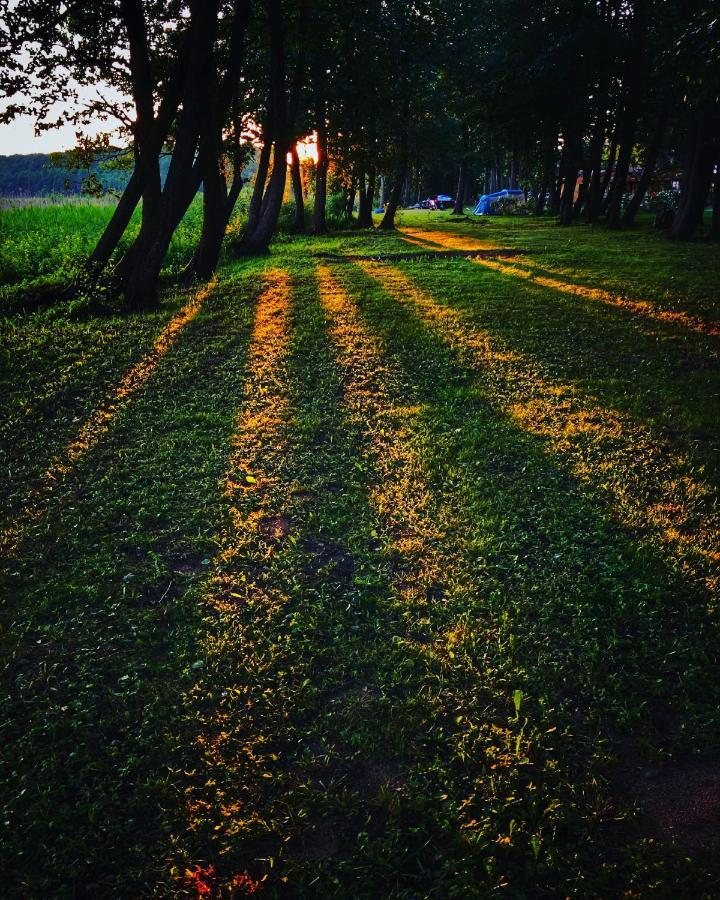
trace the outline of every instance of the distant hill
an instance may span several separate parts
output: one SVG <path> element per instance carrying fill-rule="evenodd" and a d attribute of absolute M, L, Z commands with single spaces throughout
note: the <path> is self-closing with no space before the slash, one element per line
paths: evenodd
<path fill-rule="evenodd" d="M 84 179 L 89 175 L 88 169 L 68 169 L 61 166 L 53 166 L 49 154 L 16 154 L 8 156 L 0 156 L 0 196 L 42 196 L 50 194 L 81 194 Z M 100 160 L 92 165 L 90 172 L 96 176 L 106 190 L 113 189 L 121 193 L 130 177 L 130 172 L 126 170 L 107 169 Z M 169 163 L 169 157 L 161 160 L 161 169 L 164 175 Z"/>

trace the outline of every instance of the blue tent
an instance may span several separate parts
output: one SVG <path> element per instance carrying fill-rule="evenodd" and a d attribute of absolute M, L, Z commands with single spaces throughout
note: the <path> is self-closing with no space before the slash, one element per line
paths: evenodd
<path fill-rule="evenodd" d="M 520 201 L 524 201 L 525 197 L 524 192 L 518 189 L 506 189 L 486 195 L 481 196 L 474 211 L 474 215 L 493 215 L 496 211 L 495 206 L 497 201 L 506 198 L 511 198 Z"/>

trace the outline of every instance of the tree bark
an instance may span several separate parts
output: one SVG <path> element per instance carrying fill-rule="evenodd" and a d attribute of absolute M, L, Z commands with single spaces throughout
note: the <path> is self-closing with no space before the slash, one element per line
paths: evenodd
<path fill-rule="evenodd" d="M 275 138 L 273 149 L 273 169 L 261 208 L 260 219 L 255 229 L 242 244 L 240 252 L 246 255 L 267 254 L 276 227 L 282 204 L 287 176 L 287 156 L 293 145 L 293 129 L 301 92 L 304 64 L 301 59 L 297 63 L 289 105 L 286 90 L 286 65 L 281 0 L 267 0 L 270 47 L 270 89 L 274 121 Z"/>
<path fill-rule="evenodd" d="M 243 235 L 243 240 L 247 239 L 254 231 L 260 219 L 263 197 L 265 193 L 272 149 L 272 130 L 269 124 L 263 131 L 263 144 L 260 154 L 253 191 L 248 209 L 248 216 Z"/>
<path fill-rule="evenodd" d="M 375 190 L 375 170 L 371 168 L 367 174 L 367 182 L 365 185 L 365 174 L 362 173 L 360 179 L 358 215 L 355 227 L 362 228 L 372 229 L 374 226 L 372 215 L 372 206 Z"/>
<path fill-rule="evenodd" d="M 585 213 L 588 222 L 593 223 L 597 222 L 600 212 L 602 181 L 602 153 L 606 135 L 607 115 L 606 109 L 607 101 L 607 91 L 603 89 L 600 93 L 600 98 L 598 103 L 596 120 L 594 125 L 589 148 L 587 169 L 584 175 L 584 183 L 587 179 L 587 184 L 585 196 Z"/>
<path fill-rule="evenodd" d="M 322 73 L 317 73 L 315 81 L 315 121 L 317 137 L 317 153 L 318 157 L 315 172 L 315 194 L 311 222 L 311 232 L 316 235 L 324 234 L 327 230 L 326 215 L 328 159 L 328 141 L 326 115 L 326 105 L 322 85 Z"/>
<path fill-rule="evenodd" d="M 646 154 L 642 175 L 635 192 L 627 205 L 623 218 L 623 225 L 633 225 L 654 174 L 660 152 L 668 118 L 669 98 L 663 98 L 661 102 L 661 111 Z"/>
<path fill-rule="evenodd" d="M 395 226 L 394 220 L 398 207 L 402 189 L 406 178 L 408 159 L 408 136 L 404 128 L 401 134 L 400 149 L 400 159 L 398 168 L 386 210 L 379 226 L 380 230 L 394 230 Z"/>
<path fill-rule="evenodd" d="M 645 78 L 645 35 L 646 17 L 645 0 L 636 0 L 634 13 L 630 26 L 630 40 L 624 80 L 624 103 L 618 126 L 618 136 L 619 152 L 609 198 L 607 222 L 610 228 L 619 229 L 621 224 L 622 206 L 635 138 Z"/>
<path fill-rule="evenodd" d="M 561 169 L 563 184 L 560 206 L 560 224 L 564 226 L 570 225 L 573 219 L 575 198 L 574 197 L 578 176 L 580 169 L 581 140 L 578 134 L 572 129 L 567 129 L 564 136 L 564 140 Z"/>
<path fill-rule="evenodd" d="M 185 204 L 199 138 L 207 126 L 205 120 L 211 114 L 207 104 L 208 78 L 213 69 L 213 49 L 217 27 L 219 0 L 196 0 L 191 5 L 191 44 L 188 76 L 176 143 L 151 238 L 146 239 L 138 249 L 127 282 L 125 292 L 126 304 L 131 308 L 138 308 L 156 303 L 159 274 L 175 229 L 192 199 Z"/>
<path fill-rule="evenodd" d="M 710 238 L 714 240 L 720 240 L 720 167 L 719 165 L 717 173 L 716 171 L 713 195 L 713 202 L 711 223 L 710 234 Z"/>
<path fill-rule="evenodd" d="M 460 160 L 458 176 L 457 192 L 453 208 L 453 215 L 462 215 L 464 210 L 464 200 L 467 189 L 467 162 L 464 155 Z"/>
<path fill-rule="evenodd" d="M 462 159 L 459 167 L 457 191 L 453 210 L 453 214 L 458 215 L 462 215 L 464 211 L 464 201 L 467 188 L 467 163 L 465 159 Z"/>
<path fill-rule="evenodd" d="M 714 167 L 720 145 L 720 105 L 714 103 L 699 112 L 692 133 L 692 144 L 688 157 L 688 163 L 682 188 L 681 202 L 669 234 L 672 239 L 687 240 L 692 238 L 698 225 L 702 220 L 705 205 L 712 181 Z"/>
<path fill-rule="evenodd" d="M 295 205 L 294 230 L 297 234 L 305 232 L 305 215 L 303 189 L 301 167 L 296 145 L 294 145 L 291 151 L 291 173 L 294 201 Z"/>
<path fill-rule="evenodd" d="M 150 217 L 156 214 L 159 203 L 160 187 L 158 158 L 178 109 L 182 96 L 186 65 L 187 41 L 183 41 L 179 50 L 178 61 L 161 102 L 156 116 L 152 120 L 145 135 L 139 139 L 143 146 L 137 158 L 135 167 L 109 222 L 86 263 L 86 269 L 97 274 L 105 268 L 124 234 L 136 208 L 144 194 L 149 202 L 149 208 L 143 207 L 143 224 L 148 227 Z M 148 191 L 148 181 L 156 178 L 157 191 Z"/>

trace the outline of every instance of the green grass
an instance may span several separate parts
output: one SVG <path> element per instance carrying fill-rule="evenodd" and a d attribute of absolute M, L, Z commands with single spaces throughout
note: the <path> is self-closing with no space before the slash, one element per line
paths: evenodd
<path fill-rule="evenodd" d="M 61 288 L 74 275 L 78 266 L 92 251 L 99 236 L 111 218 L 113 206 L 88 203 L 59 203 L 47 205 L 26 205 L 0 209 L 0 309 L 13 304 L 22 304 L 24 294 Z M 195 200 L 174 236 L 165 266 L 166 273 L 176 273 L 188 259 L 198 238 L 202 219 L 202 203 Z M 139 211 L 134 217 L 123 241 L 119 253 L 139 230 Z"/>
<path fill-rule="evenodd" d="M 3 588 L 0 777 L 3 889 L 8 896 L 197 896 L 205 884 L 218 896 L 456 897 L 599 896 L 713 897 L 720 891 L 718 620 L 718 336 L 655 315 L 664 310 L 688 313 L 690 324 L 717 322 L 717 247 L 672 245 L 644 225 L 624 234 L 505 218 L 481 227 L 423 213 L 403 215 L 400 225 L 529 251 L 512 264 L 571 287 L 562 291 L 464 258 L 358 264 L 316 260 L 314 252 L 381 254 L 412 250 L 400 234 L 335 234 L 322 240 L 280 236 L 269 259 L 225 265 L 197 313 L 173 319 L 190 295 L 170 291 L 155 313 L 76 318 L 55 308 L 8 316 L 3 323 L 3 515 L 13 531 Z M 635 308 L 571 292 L 574 283 L 649 304 Z M 181 322 L 169 343 L 154 344 L 169 321 Z"/>

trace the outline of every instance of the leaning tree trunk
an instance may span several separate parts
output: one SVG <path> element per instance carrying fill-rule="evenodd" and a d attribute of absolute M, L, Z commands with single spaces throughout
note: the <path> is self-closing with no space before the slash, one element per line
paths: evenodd
<path fill-rule="evenodd" d="M 253 233 L 260 219 L 262 202 L 266 187 L 272 149 L 272 141 L 271 132 L 269 126 L 264 131 L 264 140 L 259 159 L 253 191 L 248 209 L 248 215 L 243 234 L 243 241 Z"/>
<path fill-rule="evenodd" d="M 627 205 L 623 218 L 623 225 L 633 225 L 641 206 L 655 171 L 668 119 L 668 98 L 663 98 L 661 110 L 644 162 L 643 172 L 635 192 Z"/>
<path fill-rule="evenodd" d="M 185 271 L 185 277 L 188 282 L 194 278 L 207 279 L 213 274 L 218 262 L 227 224 L 227 213 L 228 201 L 226 180 L 220 168 L 220 151 L 214 135 L 208 135 L 200 144 L 200 160 L 203 176 L 203 225 L 200 239 L 192 258 Z"/>
<path fill-rule="evenodd" d="M 305 232 L 305 215 L 302 176 L 300 162 L 296 145 L 294 145 L 291 151 L 291 175 L 294 201 L 295 205 L 294 230 L 297 234 Z"/>
<path fill-rule="evenodd" d="M 159 209 L 154 222 L 154 232 L 138 249 L 125 288 L 125 300 L 129 308 L 138 308 L 154 304 L 157 298 L 157 285 L 161 268 L 166 256 L 174 231 L 192 199 L 189 188 L 193 177 L 194 163 L 199 137 L 207 127 L 207 119 L 212 115 L 207 103 L 208 90 L 212 88 L 213 60 L 212 56 L 217 26 L 218 0 L 197 1 L 191 5 L 191 18 L 192 42 L 188 76 L 175 148 L 163 191 Z"/>

